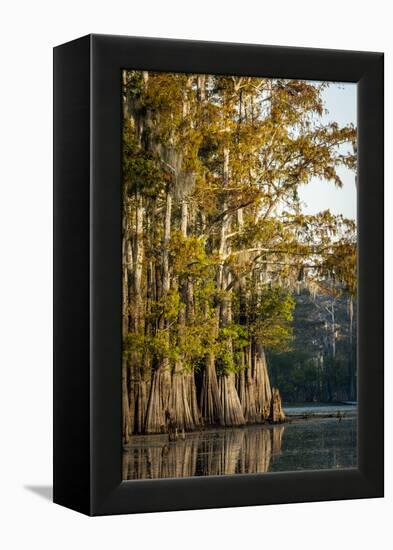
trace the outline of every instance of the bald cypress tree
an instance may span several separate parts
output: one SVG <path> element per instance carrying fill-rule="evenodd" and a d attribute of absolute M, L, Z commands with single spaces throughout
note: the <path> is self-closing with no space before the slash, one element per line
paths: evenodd
<path fill-rule="evenodd" d="M 195 430 L 200 424 L 230 426 L 272 420 L 272 397 L 277 402 L 279 395 L 270 385 L 265 349 L 286 350 L 291 341 L 293 297 L 299 282 L 322 281 L 335 270 L 337 282 L 353 280 L 356 255 L 355 226 L 349 221 L 326 212 L 310 217 L 302 213 L 297 190 L 316 176 L 340 187 L 339 166 L 355 167 L 355 155 L 338 148 L 344 143 L 355 143 L 356 131 L 352 126 L 340 128 L 336 123 L 321 124 L 323 85 L 293 80 L 123 71 L 123 426 L 124 442 L 133 433 L 179 432 Z"/>

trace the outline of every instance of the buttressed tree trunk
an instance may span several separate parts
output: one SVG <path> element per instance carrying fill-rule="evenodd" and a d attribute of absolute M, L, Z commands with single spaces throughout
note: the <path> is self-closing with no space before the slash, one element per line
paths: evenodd
<path fill-rule="evenodd" d="M 281 397 L 278 388 L 273 388 L 272 392 L 272 396 L 270 410 L 270 414 L 269 419 L 274 423 L 279 423 L 285 421 L 285 414 L 282 408 Z"/>
<path fill-rule="evenodd" d="M 245 388 L 244 395 L 242 403 L 244 416 L 247 423 L 254 423 L 258 421 L 258 418 L 256 404 L 255 385 L 253 373 L 252 357 L 251 350 L 251 345 L 249 345 L 247 349 L 243 351 L 244 362 L 247 367 L 245 373 Z"/>
<path fill-rule="evenodd" d="M 224 423 L 227 426 L 237 426 L 245 424 L 245 420 L 239 397 L 236 388 L 236 380 L 234 372 L 228 372 L 219 377 L 219 382 L 220 396 L 222 408 Z M 221 324 L 224 328 L 229 324 L 232 319 L 231 310 L 231 296 L 224 296 L 221 301 Z M 228 351 L 231 356 L 233 355 L 232 343 L 230 339 L 227 340 Z M 224 277 L 225 284 L 228 282 L 228 278 Z"/>
<path fill-rule="evenodd" d="M 184 366 L 184 358 L 182 354 L 177 358 L 172 378 L 172 382 L 171 393 L 169 403 L 169 411 L 171 418 L 178 430 L 185 431 L 193 431 L 200 423 L 200 415 L 197 404 L 195 383 L 193 373 L 186 370 Z M 178 318 L 178 331 L 180 348 L 183 349 L 185 344 L 185 333 L 186 324 L 191 314 L 191 302 L 192 294 L 190 288 L 191 284 L 187 277 L 183 276 L 179 286 L 179 290 L 181 301 Z M 181 233 L 184 240 L 187 240 L 188 218 L 188 207 L 186 199 L 181 200 Z"/>
<path fill-rule="evenodd" d="M 219 271 L 218 280 L 218 284 L 222 294 L 220 306 L 220 321 L 221 327 L 225 328 L 232 320 L 232 315 L 231 292 L 227 290 L 231 277 L 227 267 L 224 264 L 224 258 L 227 251 L 227 237 L 230 227 L 230 215 L 226 212 L 222 219 L 220 240 L 219 255 L 222 260 Z M 219 379 L 220 396 L 224 423 L 227 426 L 236 426 L 245 424 L 242 408 L 236 388 L 236 380 L 234 372 L 225 372 Z M 229 149 L 224 147 L 224 162 L 223 169 L 224 185 L 227 186 L 229 182 Z M 230 337 L 227 341 L 228 352 L 231 357 L 233 355 L 232 342 Z M 225 213 L 228 204 L 224 202 L 223 208 Z"/>
<path fill-rule="evenodd" d="M 203 373 L 203 380 L 202 384 L 200 408 L 202 417 L 205 424 L 210 425 L 225 425 L 223 411 L 221 403 L 216 371 L 215 366 L 215 360 L 214 353 L 210 350 L 209 350 L 206 357 L 205 367 Z"/>
<path fill-rule="evenodd" d="M 167 320 L 162 315 L 159 324 L 159 329 L 163 334 L 166 341 L 165 348 L 159 365 L 153 374 L 153 378 L 151 384 L 149 401 L 146 414 L 145 429 L 145 433 L 156 433 L 168 431 L 166 425 L 167 421 L 166 414 L 168 410 L 171 385 L 170 367 L 168 353 L 170 343 L 169 340 L 169 328 Z M 170 287 L 169 258 L 169 245 L 171 229 L 172 203 L 172 196 L 169 188 L 166 195 L 166 202 L 164 224 L 163 251 L 162 288 L 162 298 L 167 297 Z"/>
<path fill-rule="evenodd" d="M 254 361 L 254 377 L 256 400 L 256 412 L 258 420 L 263 421 L 269 417 L 272 394 L 268 373 L 265 353 L 262 345 L 258 344 L 256 346 Z"/>

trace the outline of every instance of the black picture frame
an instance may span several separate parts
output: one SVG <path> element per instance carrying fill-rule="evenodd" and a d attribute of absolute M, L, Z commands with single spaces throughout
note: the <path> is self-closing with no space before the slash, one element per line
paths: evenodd
<path fill-rule="evenodd" d="M 383 53 L 376 53 L 99 35 L 89 35 L 54 48 L 54 502 L 89 515 L 99 515 L 377 497 L 383 497 L 384 463 L 383 434 Z M 358 315 L 358 469 L 332 470 L 173 479 L 122 481 L 121 468 L 121 166 L 121 71 L 125 68 L 164 71 L 278 77 L 358 83 L 358 272 L 359 276 Z"/>

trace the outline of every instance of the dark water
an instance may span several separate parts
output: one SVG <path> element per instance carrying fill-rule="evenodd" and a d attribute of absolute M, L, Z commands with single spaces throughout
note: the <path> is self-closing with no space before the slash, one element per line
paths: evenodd
<path fill-rule="evenodd" d="M 283 425 L 273 426 L 263 425 L 232 429 L 207 430 L 187 435 L 185 440 L 169 442 L 167 436 L 133 436 L 130 447 L 123 453 L 123 479 L 146 479 L 238 474 L 323 469 L 350 468 L 357 466 L 357 419 L 355 414 L 347 414 L 342 418 L 311 418 L 307 420 L 298 420 Z"/>

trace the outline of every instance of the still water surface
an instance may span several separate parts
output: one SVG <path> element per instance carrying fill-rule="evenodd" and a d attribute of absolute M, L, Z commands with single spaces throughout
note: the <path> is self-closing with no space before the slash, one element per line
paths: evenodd
<path fill-rule="evenodd" d="M 244 428 L 208 430 L 188 434 L 184 440 L 180 439 L 169 443 L 167 435 L 147 436 L 134 436 L 130 446 L 123 454 L 123 479 L 146 479 L 239 474 L 317 469 L 348 468 L 357 467 L 357 420 L 355 407 L 344 407 L 345 416 L 338 418 L 311 418 L 274 426 L 264 425 L 249 426 Z M 306 411 L 288 407 L 286 411 L 288 415 Z M 318 407 L 312 406 L 313 412 L 319 412 Z"/>

